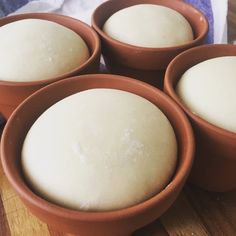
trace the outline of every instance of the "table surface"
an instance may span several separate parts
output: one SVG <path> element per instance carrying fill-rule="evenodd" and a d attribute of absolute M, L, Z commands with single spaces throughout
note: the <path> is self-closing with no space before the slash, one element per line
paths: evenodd
<path fill-rule="evenodd" d="M 209 193 L 187 183 L 182 192 L 176 201 L 172 206 L 160 219 L 145 227 L 135 232 L 133 236 L 163 236 L 167 235 L 174 236 L 205 236 L 209 235 L 218 236 L 232 236 L 236 235 L 236 190 L 226 193 Z M 69 235 L 54 231 L 50 226 L 46 225 L 30 214 L 21 202 L 9 184 L 0 165 L 0 236 L 49 236 L 62 236 Z M 236 40 L 236 0 L 229 0 L 229 12 L 228 16 L 229 30 L 229 42 Z"/>

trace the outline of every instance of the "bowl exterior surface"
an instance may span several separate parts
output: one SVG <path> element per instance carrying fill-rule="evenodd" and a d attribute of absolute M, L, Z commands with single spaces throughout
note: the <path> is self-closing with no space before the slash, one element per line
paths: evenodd
<path fill-rule="evenodd" d="M 49 13 L 29 13 L 25 14 L 22 14 L 5 17 L 0 19 L 0 26 L 19 20 L 30 18 L 43 19 L 55 22 L 69 28 L 80 35 L 84 40 L 90 50 L 91 55 L 89 59 L 83 64 L 74 70 L 72 71 L 52 79 L 32 82 L 16 82 L 18 83 L 10 82 L 0 81 L 0 111 L 5 118 L 9 118 L 9 117 L 16 107 L 26 98 L 31 94 L 37 90 L 51 83 L 61 79 L 64 79 L 71 76 L 83 74 L 94 73 L 98 72 L 100 61 L 100 41 L 95 31 L 87 25 L 75 19 L 65 16 Z"/>
<path fill-rule="evenodd" d="M 193 127 L 196 140 L 196 155 L 193 167 L 191 172 L 189 181 L 209 191 L 223 192 L 236 188 L 236 134 L 217 127 L 200 118 L 195 115 L 182 104 L 175 91 L 175 87 L 182 74 L 191 67 L 205 60 L 222 56 L 236 56 L 236 46 L 232 45 L 205 45 L 188 50 L 175 58 L 169 65 L 165 76 L 164 87 L 164 91 L 174 99 L 178 104 L 187 114 Z M 219 107 L 225 105 L 219 103 Z M 221 79 L 224 79 L 223 74 Z"/>
<path fill-rule="evenodd" d="M 193 160 L 194 144 L 193 136 L 191 127 L 186 117 L 179 107 L 167 96 L 162 92 L 155 88 L 145 83 L 130 78 L 113 75 L 98 74 L 96 75 L 84 75 L 60 81 L 43 88 L 32 95 L 28 98 L 17 108 L 8 121 L 3 133 L 1 152 L 2 164 L 7 177 L 13 187 L 30 211 L 43 221 L 49 224 L 58 230 L 84 236 L 120 236 L 129 235 L 137 229 L 153 221 L 165 212 L 171 205 L 177 197 L 185 182 L 190 171 Z M 83 212 L 66 209 L 48 202 L 35 194 L 30 190 L 24 181 L 21 171 L 20 164 L 20 155 L 23 142 L 27 132 L 39 115 L 56 102 L 71 94 L 92 88 L 110 88 L 124 90 L 141 96 L 147 99 L 159 107 L 166 115 L 170 121 L 174 129 L 178 143 L 178 163 L 175 174 L 170 184 L 160 193 L 146 201 L 132 207 L 116 211 L 104 212 Z"/>
<path fill-rule="evenodd" d="M 190 5 L 178 0 L 132 0 L 128 1 L 124 0 L 110 0 L 112 1 L 107 1 L 100 5 L 95 11 L 92 18 L 92 25 L 99 35 L 101 39 L 102 47 L 102 51 L 106 64 L 112 73 L 130 76 L 140 79 L 139 73 L 141 74 L 146 82 L 159 79 L 155 74 L 162 70 L 164 70 L 172 59 L 181 52 L 187 49 L 204 43 L 204 40 L 208 31 L 208 23 L 204 15 L 199 11 Z M 145 4 L 156 4 L 165 6 L 174 9 L 180 13 L 188 20 L 192 27 L 194 32 L 195 40 L 187 44 L 173 47 L 161 48 L 147 48 L 134 46 L 122 43 L 107 36 L 102 30 L 102 28 L 106 20 L 113 14 L 119 10 L 137 4 Z"/>

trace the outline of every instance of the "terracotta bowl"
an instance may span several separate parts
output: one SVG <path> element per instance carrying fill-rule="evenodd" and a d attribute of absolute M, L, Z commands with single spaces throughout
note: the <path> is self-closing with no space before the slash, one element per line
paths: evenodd
<path fill-rule="evenodd" d="M 100 37 L 102 42 L 102 52 L 106 64 L 109 70 L 113 73 L 131 76 L 140 79 L 158 86 L 161 86 L 162 73 L 160 71 L 165 69 L 170 61 L 177 55 L 187 49 L 199 45 L 203 43 L 208 31 L 208 23 L 205 17 L 201 12 L 190 5 L 179 0 L 118 0 L 109 0 L 111 1 L 106 1 L 95 9 L 92 18 L 92 27 L 96 30 Z M 120 42 L 110 37 L 102 31 L 102 28 L 107 19 L 113 14 L 119 10 L 136 4 L 153 4 L 162 5 L 174 9 L 183 15 L 191 25 L 194 32 L 194 40 L 189 43 L 183 45 L 163 48 L 151 48 L 139 47 Z"/>
<path fill-rule="evenodd" d="M 90 50 L 90 58 L 86 62 L 79 66 L 74 70 L 51 79 L 39 81 L 29 82 L 10 82 L 0 81 L 0 113 L 6 118 L 8 118 L 18 104 L 35 91 L 41 88 L 46 85 L 58 80 L 62 79 L 79 74 L 94 73 L 98 71 L 100 60 L 100 41 L 96 33 L 92 28 L 78 20 L 65 16 L 49 13 L 30 13 L 28 14 L 23 14 L 6 17 L 0 19 L 0 27 L 11 22 L 17 21 L 22 19 L 31 18 L 43 19 L 51 21 L 56 22 L 66 27 L 71 29 L 80 35 L 85 41 Z"/>
<path fill-rule="evenodd" d="M 192 123 L 196 139 L 196 157 L 190 177 L 191 182 L 207 190 L 221 192 L 236 188 L 236 133 L 230 132 L 215 126 L 195 115 L 186 107 L 183 104 L 178 97 L 175 91 L 175 87 L 182 74 L 188 69 L 196 64 L 208 59 L 221 56 L 236 56 L 236 46 L 230 45 L 206 45 L 191 49 L 177 56 L 169 65 L 166 72 L 164 84 L 164 89 L 167 94 L 171 96 L 186 113 Z M 220 104 L 218 105 L 222 106 L 225 104 Z"/>
<path fill-rule="evenodd" d="M 166 211 L 175 200 L 183 186 L 189 173 L 193 161 L 194 141 L 192 129 L 185 115 L 181 110 L 167 95 L 155 88 L 147 84 L 130 78 L 113 75 L 95 74 L 97 75 L 85 75 L 71 78 L 54 83 L 36 92 L 28 98 L 17 108 L 8 121 L 3 132 L 1 147 L 1 158 L 4 171 L 8 179 L 13 187 L 30 211 L 43 221 L 47 223 L 56 229 L 62 231 L 83 236 L 125 236 L 129 235 L 137 229 L 153 221 Z M 159 107 L 166 115 L 170 121 L 174 129 L 178 142 L 178 163 L 175 174 L 168 187 L 148 200 L 134 206 L 120 210 L 104 212 L 86 212 L 71 210 L 64 208 L 49 202 L 36 195 L 26 184 L 22 175 L 20 164 L 20 155 L 23 142 L 27 132 L 39 115 L 56 102 L 74 93 L 92 88 L 113 88 L 131 92 L 147 99 Z"/>

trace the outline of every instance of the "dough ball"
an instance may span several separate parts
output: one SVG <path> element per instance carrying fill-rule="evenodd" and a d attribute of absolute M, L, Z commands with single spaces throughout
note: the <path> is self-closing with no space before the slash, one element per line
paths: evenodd
<path fill-rule="evenodd" d="M 174 174 L 177 157 L 177 145 L 175 136 L 172 126 L 164 114 L 154 105 L 142 97 L 123 91 L 111 89 L 92 89 L 77 93 L 62 100 L 55 104 L 47 110 L 38 118 L 29 131 L 24 142 L 22 152 L 22 162 L 23 172 L 32 189 L 50 201 L 69 208 L 87 211 L 104 211 L 125 208 L 141 202 L 151 197 L 162 190 L 169 182 Z"/>
<path fill-rule="evenodd" d="M 10 23 L 0 27 L 0 80 L 6 81 L 21 82 L 44 80 L 52 78 L 64 74 L 73 70 L 86 61 L 89 57 L 89 51 L 87 45 L 81 37 L 73 31 L 59 24 L 50 21 L 38 19 L 25 19 Z"/>
<path fill-rule="evenodd" d="M 178 95 L 183 102 L 193 113 L 214 125 L 232 132 L 236 132 L 236 61 L 236 56 L 228 56 L 224 57 L 219 57 L 207 60 L 200 63 L 187 70 L 183 75 L 177 84 L 176 91 Z"/>
<path fill-rule="evenodd" d="M 181 14 L 174 10 L 164 6 L 148 4 L 141 4 L 128 7 L 120 10 L 111 16 L 105 23 L 103 27 L 103 31 L 112 38 L 124 43 L 132 45 L 137 46 L 152 48 L 158 48 L 175 46 L 185 44 L 193 40 L 193 34 L 191 26 L 188 22 Z"/>

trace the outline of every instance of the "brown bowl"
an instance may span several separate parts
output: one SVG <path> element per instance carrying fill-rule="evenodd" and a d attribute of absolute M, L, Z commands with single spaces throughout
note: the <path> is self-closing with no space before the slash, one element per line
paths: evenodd
<path fill-rule="evenodd" d="M 222 56 L 236 56 L 236 46 L 230 45 L 206 45 L 191 49 L 177 56 L 169 65 L 166 72 L 164 84 L 164 91 L 174 99 L 178 104 L 187 114 L 193 126 L 196 139 L 196 158 L 190 176 L 190 182 L 191 182 L 207 190 L 221 192 L 230 190 L 236 188 L 236 133 L 231 132 L 215 126 L 195 115 L 184 105 L 178 97 L 175 91 L 175 87 L 182 74 L 191 67 L 205 60 Z"/>
<path fill-rule="evenodd" d="M 111 1 L 106 1 L 96 8 L 92 17 L 92 27 L 96 30 L 100 37 L 102 42 L 102 52 L 106 64 L 109 70 L 114 73 L 122 74 L 136 77 L 136 78 L 159 85 L 161 77 L 158 72 L 165 69 L 169 63 L 176 55 L 189 48 L 202 44 L 208 32 L 208 23 L 205 17 L 201 12 L 185 2 L 178 0 L 118 0 L 109 0 Z M 160 48 L 149 48 L 134 46 L 113 39 L 103 32 L 102 28 L 107 19 L 116 12 L 124 8 L 138 4 L 155 4 L 165 6 L 174 9 L 183 15 L 191 25 L 195 36 L 193 41 L 179 46 Z"/>
<path fill-rule="evenodd" d="M 3 133 L 1 147 L 1 158 L 4 171 L 11 184 L 22 200 L 32 213 L 56 229 L 62 231 L 85 236 L 125 236 L 129 235 L 137 229 L 153 221 L 166 211 L 175 200 L 183 186 L 189 173 L 193 161 L 194 141 L 192 129 L 185 115 L 177 105 L 161 91 L 145 83 L 125 77 L 114 75 L 97 74 L 95 75 L 84 75 L 63 80 L 47 86 L 36 92 L 28 98 L 17 108 L 9 119 Z M 141 96 L 147 99 L 159 107 L 166 115 L 170 121 L 174 129 L 178 143 L 178 163 L 175 174 L 168 187 L 153 197 L 141 203 L 131 207 L 120 210 L 104 212 L 85 212 L 67 209 L 46 201 L 32 192 L 25 182 L 20 167 L 21 150 L 24 139 L 29 129 L 37 118 L 48 108 L 58 101 L 74 93 L 93 88 L 110 88 L 124 90 Z"/>
<path fill-rule="evenodd" d="M 69 17 L 56 14 L 48 13 L 31 13 L 27 14 L 23 14 L 6 17 L 0 19 L 0 27 L 11 22 L 17 21 L 23 19 L 31 18 L 49 20 L 60 24 L 72 30 L 77 33 L 83 38 L 87 45 L 90 51 L 90 56 L 88 60 L 84 63 L 73 70 L 69 72 L 53 78 L 45 80 L 30 82 L 12 82 L 0 81 L 0 113 L 6 118 L 8 118 L 18 104 L 35 91 L 41 88 L 46 85 L 56 81 L 57 80 L 64 79 L 70 76 L 78 75 L 79 74 L 94 73 L 98 71 L 100 60 L 100 41 L 95 31 L 90 27 L 84 23 L 78 20 Z"/>

